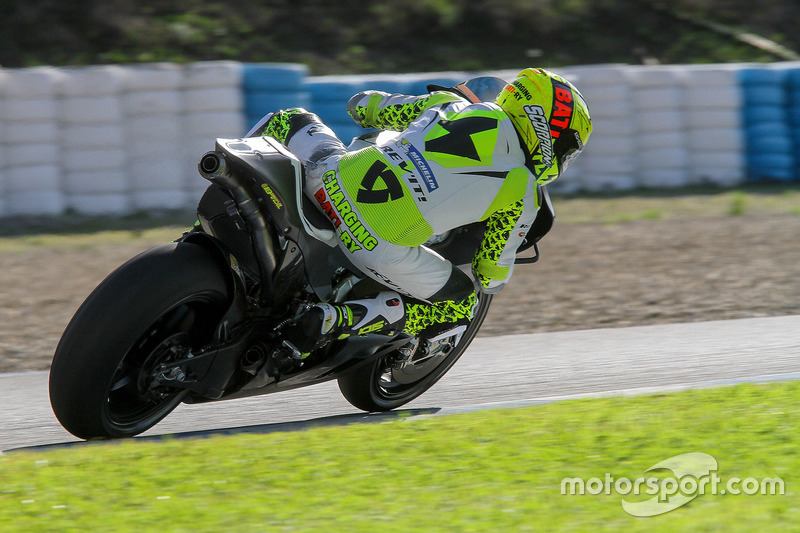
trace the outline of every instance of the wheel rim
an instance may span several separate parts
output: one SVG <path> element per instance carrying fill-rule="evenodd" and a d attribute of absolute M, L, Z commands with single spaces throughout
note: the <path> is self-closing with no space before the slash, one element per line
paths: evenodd
<path fill-rule="evenodd" d="M 371 381 L 372 393 L 376 399 L 388 405 L 402 403 L 421 394 L 420 390 L 425 390 L 448 371 L 470 344 L 481 324 L 490 304 L 491 298 L 482 298 L 474 313 L 473 319 L 461 336 L 456 342 L 452 343 L 448 349 L 423 360 L 415 364 L 410 364 L 400 368 L 393 368 L 391 362 L 394 357 L 391 353 L 377 365 Z M 452 336 L 446 340 L 453 340 Z"/>
<path fill-rule="evenodd" d="M 416 395 L 418 387 L 430 377 L 442 365 L 447 365 L 447 361 L 454 354 L 458 355 L 457 351 L 463 338 L 456 344 L 450 345 L 448 350 L 426 359 L 418 363 L 411 363 L 400 368 L 393 368 L 388 357 L 376 368 L 376 375 L 373 381 L 376 395 L 386 402 L 394 402 L 403 400 L 407 396 Z"/>
<path fill-rule="evenodd" d="M 175 408 L 189 392 L 185 389 L 167 386 L 155 379 L 161 365 L 177 358 L 192 348 L 193 330 L 197 327 L 197 316 L 202 316 L 204 307 L 211 303 L 208 299 L 196 296 L 191 299 L 177 304 L 158 318 L 132 346 L 121 360 L 110 382 L 104 409 L 104 420 L 112 433 L 121 435 L 140 432 L 138 428 L 151 426 Z"/>
<path fill-rule="evenodd" d="M 431 357 L 417 363 L 412 363 L 399 368 L 388 367 L 381 376 L 381 381 L 391 388 L 396 388 L 405 385 L 412 385 L 429 374 L 451 354 L 456 349 L 457 345 L 453 342 L 447 346 L 447 349 Z"/>

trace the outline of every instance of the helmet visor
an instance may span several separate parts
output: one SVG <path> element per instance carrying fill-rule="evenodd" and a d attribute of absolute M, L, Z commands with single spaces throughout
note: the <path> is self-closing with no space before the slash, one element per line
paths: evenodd
<path fill-rule="evenodd" d="M 570 164 L 582 151 L 584 146 L 579 133 L 575 129 L 568 128 L 563 130 L 555 141 L 554 146 L 554 150 L 558 163 L 560 176 L 567 168 Z"/>

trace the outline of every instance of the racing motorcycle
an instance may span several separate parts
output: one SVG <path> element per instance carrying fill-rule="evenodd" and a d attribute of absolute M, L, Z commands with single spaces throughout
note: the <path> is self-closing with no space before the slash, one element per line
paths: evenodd
<path fill-rule="evenodd" d="M 387 289 L 358 270 L 339 249 L 333 227 L 302 192 L 303 167 L 300 161 L 270 137 L 247 136 L 237 139 L 216 139 L 215 150 L 203 155 L 198 165 L 199 173 L 211 183 L 199 202 L 195 227 L 176 240 L 138 255 L 115 270 L 88 296 L 69 323 L 57 347 L 50 372 L 50 403 L 61 425 L 80 439 L 132 437 L 154 426 L 180 404 L 226 400 L 293 389 L 336 379 L 343 395 L 354 407 L 371 412 L 392 410 L 422 395 L 454 365 L 474 338 L 486 316 L 492 296 L 481 294 L 471 322 L 434 335 L 382 334 L 374 332 L 333 341 L 305 356 L 283 337 L 283 330 L 303 311 L 320 302 L 341 302 L 370 296 Z M 474 223 L 432 238 L 426 245 L 467 272 L 484 230 L 484 223 Z M 541 187 L 541 210 L 518 253 L 532 247 L 535 254 L 516 258 L 518 263 L 533 263 L 540 257 L 536 242 L 549 231 L 555 217 L 547 191 Z M 507 82 L 483 76 L 449 88 L 475 102 L 494 97 Z M 350 150 L 374 143 L 375 133 L 353 139 Z"/>

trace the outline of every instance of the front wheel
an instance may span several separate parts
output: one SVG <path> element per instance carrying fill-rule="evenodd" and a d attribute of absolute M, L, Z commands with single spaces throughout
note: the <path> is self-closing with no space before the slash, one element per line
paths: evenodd
<path fill-rule="evenodd" d="M 363 366 L 339 378 L 338 383 L 343 396 L 354 406 L 365 411 L 374 412 L 387 411 L 403 405 L 418 397 L 426 391 L 448 372 L 469 346 L 486 317 L 492 297 L 491 295 L 481 295 L 471 321 L 464 331 L 447 336 L 440 336 L 433 342 L 424 338 L 418 338 L 415 354 L 404 361 L 395 352 L 380 359 L 374 364 Z"/>
<path fill-rule="evenodd" d="M 136 257 L 120 267 L 105 279 L 84 302 L 67 327 L 55 353 L 50 374 L 50 398 L 54 412 L 64 428 L 79 438 L 129 437 L 147 430 L 169 414 L 184 398 L 187 390 L 169 385 L 169 379 L 177 377 L 158 372 L 161 366 L 184 356 L 191 350 L 209 342 L 214 327 L 226 308 L 230 293 L 225 269 L 208 250 L 191 243 L 174 243 L 155 248 Z"/>

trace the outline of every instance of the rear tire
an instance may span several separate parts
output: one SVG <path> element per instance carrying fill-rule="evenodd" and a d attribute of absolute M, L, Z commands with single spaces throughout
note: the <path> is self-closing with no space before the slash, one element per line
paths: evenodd
<path fill-rule="evenodd" d="M 50 399 L 56 417 L 69 432 L 82 439 L 134 436 L 152 427 L 173 410 L 186 395 L 186 390 L 161 384 L 153 379 L 157 366 L 189 349 L 201 346 L 209 341 L 215 326 L 227 307 L 231 293 L 228 283 L 230 275 L 210 251 L 191 243 L 173 243 L 155 248 L 130 260 L 107 277 L 87 298 L 68 325 L 55 352 L 50 374 Z"/>
<path fill-rule="evenodd" d="M 364 411 L 373 412 L 389 411 L 406 404 L 424 393 L 448 372 L 469 346 L 486 317 L 492 297 L 491 295 L 481 295 L 472 320 L 458 342 L 452 350 L 442 355 L 417 364 L 412 364 L 400 369 L 391 368 L 392 353 L 372 364 L 360 367 L 338 379 L 340 391 L 350 404 Z"/>

